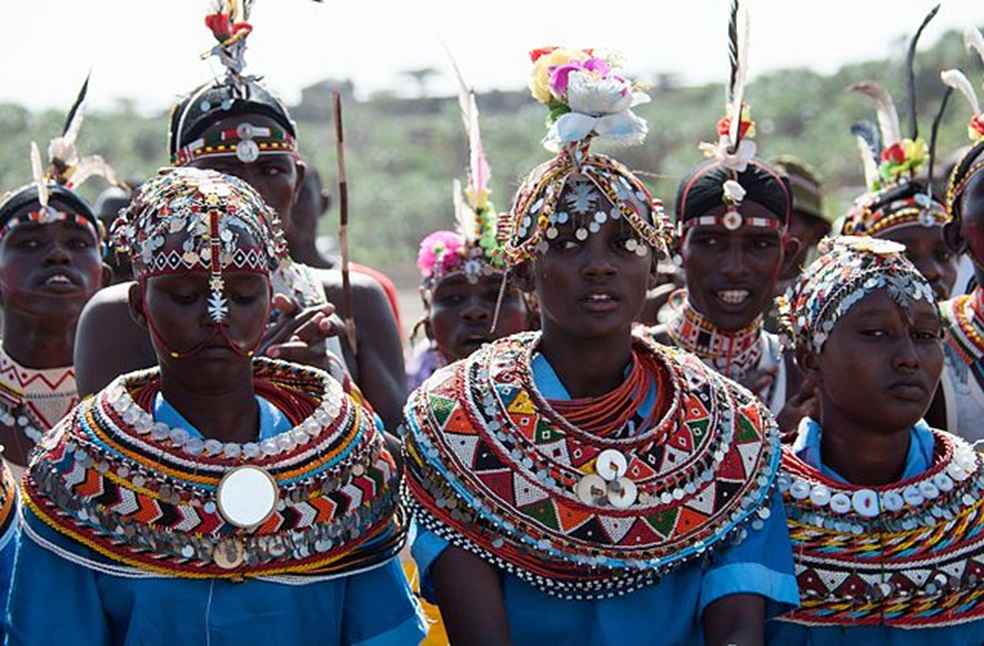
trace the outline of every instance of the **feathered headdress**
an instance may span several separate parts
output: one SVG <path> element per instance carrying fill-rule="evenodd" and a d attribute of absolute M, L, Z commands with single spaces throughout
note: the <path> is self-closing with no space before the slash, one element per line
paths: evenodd
<path fill-rule="evenodd" d="M 84 119 L 85 103 L 88 91 L 89 77 L 87 76 L 67 116 L 61 135 L 51 140 L 47 148 L 48 166 L 43 165 L 39 148 L 35 142 L 31 142 L 31 163 L 33 180 L 37 187 L 39 201 L 43 207 L 48 207 L 49 185 L 56 184 L 71 190 L 79 186 L 93 176 L 100 176 L 114 186 L 125 187 L 117 178 L 114 171 L 101 156 L 93 155 L 82 157 L 77 148 L 77 139 Z"/>
<path fill-rule="evenodd" d="M 32 179 L 31 183 L 7 194 L 0 198 L 0 238 L 13 227 L 26 222 L 47 223 L 69 220 L 91 228 L 98 241 L 105 238 L 104 227 L 92 212 L 88 204 L 75 193 L 75 189 L 93 176 L 100 176 L 113 185 L 129 191 L 129 186 L 117 179 L 114 171 L 104 159 L 98 155 L 82 156 L 77 149 L 77 141 L 83 121 L 89 81 L 87 77 L 69 111 L 60 136 L 51 140 L 47 149 L 48 163 L 43 162 L 41 150 L 36 142 L 31 141 L 30 156 Z M 56 194 L 62 202 L 72 205 L 72 212 L 49 206 L 49 202 Z M 33 203 L 40 204 L 40 208 L 14 217 L 23 207 Z"/>
<path fill-rule="evenodd" d="M 489 199 L 491 170 L 486 158 L 481 139 L 478 108 L 474 91 L 469 87 L 450 51 L 445 48 L 458 83 L 458 101 L 469 148 L 468 176 L 465 189 L 457 178 L 452 181 L 452 193 L 456 231 L 437 231 L 426 237 L 421 243 L 418 258 L 418 266 L 424 279 L 425 286 L 432 288 L 440 279 L 454 273 L 463 272 L 472 283 L 484 274 L 504 271 L 504 262 L 500 252 L 496 211 Z"/>
<path fill-rule="evenodd" d="M 957 164 L 949 180 L 946 201 L 948 212 L 952 215 L 957 214 L 957 199 L 971 179 L 980 168 L 984 168 L 984 162 L 974 160 L 979 156 L 981 142 L 984 142 L 984 115 L 973 85 L 959 69 L 951 69 L 941 72 L 941 80 L 951 90 L 957 90 L 970 104 L 972 114 L 967 129 L 969 139 L 974 145 Z M 970 27 L 965 30 L 963 39 L 966 48 L 975 51 L 984 62 L 984 37 L 976 27 Z"/>
<path fill-rule="evenodd" d="M 939 114 L 934 119 L 930 146 L 919 136 L 915 76 L 915 56 L 918 42 L 924 30 L 940 9 L 938 4 L 925 17 L 909 43 L 906 61 L 907 69 L 906 83 L 909 123 L 909 137 L 904 136 L 896 106 L 890 94 L 875 81 L 865 81 L 851 85 L 847 90 L 867 96 L 876 108 L 877 126 L 868 120 L 851 125 L 850 132 L 855 136 L 862 161 L 867 192 L 856 199 L 841 227 L 844 235 L 880 235 L 891 229 L 918 224 L 926 227 L 945 224 L 948 220 L 943 204 L 932 196 L 932 174 L 935 146 L 939 125 L 949 96 L 944 97 Z M 926 185 L 914 181 L 917 172 L 929 160 L 930 178 Z"/>
<path fill-rule="evenodd" d="M 756 155 L 756 143 L 750 139 L 755 133 L 755 125 L 750 117 L 749 108 L 745 101 L 745 90 L 748 74 L 748 52 L 750 36 L 750 19 L 747 9 L 741 7 L 738 0 L 733 0 L 731 8 L 728 29 L 730 72 L 726 95 L 726 114 L 717 124 L 718 144 L 701 143 L 699 147 L 707 157 L 718 160 L 722 165 L 736 172 L 744 172 L 748 163 Z"/>

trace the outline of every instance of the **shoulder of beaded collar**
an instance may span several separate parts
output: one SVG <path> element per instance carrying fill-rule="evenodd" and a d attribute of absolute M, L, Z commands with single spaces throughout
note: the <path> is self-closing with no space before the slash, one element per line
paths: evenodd
<path fill-rule="evenodd" d="M 754 395 L 710 370 L 694 356 L 637 338 L 637 349 L 651 353 L 668 368 L 675 393 L 666 415 L 651 429 L 629 439 L 603 439 L 587 435 L 560 418 L 537 391 L 529 368 L 540 334 L 525 333 L 494 342 L 468 358 L 436 372 L 411 398 L 406 409 L 407 475 L 403 497 L 423 526 L 525 579 L 548 594 L 572 598 L 594 598 L 621 594 L 656 582 L 662 574 L 690 560 L 726 546 L 769 517 L 768 501 L 780 454 L 775 423 Z"/>
<path fill-rule="evenodd" d="M 835 482 L 798 458 L 789 447 L 784 447 L 783 466 L 778 485 L 784 496 L 801 597 L 801 607 L 780 619 L 806 625 L 857 625 L 880 624 L 917 628 L 958 624 L 984 618 L 984 599 L 979 592 L 984 576 L 984 475 L 981 456 L 963 439 L 934 429 L 935 447 L 933 465 L 921 475 L 882 487 L 865 487 Z"/>
<path fill-rule="evenodd" d="M 157 377 L 157 368 L 122 376 L 97 395 L 86 400 L 42 439 L 23 481 L 26 508 L 56 531 L 122 565 L 164 575 L 195 578 L 236 578 L 290 574 L 336 575 L 396 553 L 404 539 L 405 525 L 397 507 L 398 470 L 370 413 L 345 394 L 338 383 L 323 371 L 278 361 L 256 359 L 253 377 L 286 395 L 276 404 L 291 418 L 303 417 L 290 406 L 309 412 L 293 429 L 261 443 L 235 444 L 191 438 L 186 430 L 158 423 L 133 398 Z M 244 464 L 264 470 L 271 477 L 277 491 L 276 508 L 259 526 L 243 529 L 228 522 L 216 502 L 221 479 Z"/>

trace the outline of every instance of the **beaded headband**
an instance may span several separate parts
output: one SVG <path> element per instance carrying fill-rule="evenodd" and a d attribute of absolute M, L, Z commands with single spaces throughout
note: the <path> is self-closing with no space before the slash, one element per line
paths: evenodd
<path fill-rule="evenodd" d="M 549 109 L 549 130 L 543 142 L 546 149 L 557 153 L 553 159 L 535 168 L 522 183 L 515 197 L 512 208 L 502 224 L 506 239 L 503 249 L 507 264 L 515 266 L 548 249 L 548 240 L 558 237 L 558 225 L 573 224 L 576 238 L 583 241 L 611 218 L 627 222 L 639 238 L 627 241 L 627 247 L 643 256 L 652 248 L 657 254 L 666 254 L 668 238 L 662 204 L 628 168 L 608 156 L 590 153 L 589 148 L 593 139 L 624 145 L 642 143 L 648 130 L 646 122 L 631 111 L 633 107 L 650 99 L 617 70 L 621 62 L 614 56 L 601 57 L 593 49 L 579 50 L 548 47 L 530 52 L 534 66 L 529 84 L 533 97 Z M 614 205 L 610 210 L 604 207 L 603 199 Z"/>
<path fill-rule="evenodd" d="M 928 227 L 945 225 L 949 218 L 943 204 L 932 196 L 932 173 L 938 129 L 946 106 L 945 99 L 933 124 L 930 144 L 919 137 L 915 77 L 915 55 L 918 42 L 925 28 L 940 9 L 938 4 L 925 17 L 909 43 L 906 63 L 908 73 L 907 94 L 910 136 L 904 138 L 896 106 L 890 94 L 877 83 L 870 81 L 853 84 L 848 89 L 868 97 L 875 104 L 878 126 L 867 120 L 853 124 L 850 131 L 855 136 L 862 161 L 867 192 L 856 199 L 842 225 L 844 235 L 876 236 L 898 228 L 916 225 Z M 930 179 L 923 185 L 912 180 L 928 160 Z"/>
<path fill-rule="evenodd" d="M 788 225 L 791 202 L 788 188 L 778 173 L 754 158 L 758 148 L 752 138 L 755 134 L 755 122 L 751 119 L 749 105 L 744 101 L 748 67 L 748 53 L 750 26 L 748 11 L 740 7 L 738 0 L 732 0 L 728 30 L 729 44 L 730 75 L 726 96 L 726 115 L 718 121 L 716 128 L 719 138 L 717 143 L 701 142 L 698 147 L 712 162 L 703 166 L 688 179 L 680 194 L 676 208 L 677 218 L 676 234 L 681 237 L 685 231 L 697 226 L 719 225 L 732 232 L 744 226 L 785 231 Z M 785 212 L 776 214 L 778 218 L 747 217 L 740 212 L 740 208 L 747 195 L 747 189 L 740 184 L 740 174 L 745 172 L 750 165 L 758 166 L 774 177 L 787 197 Z M 727 170 L 721 186 L 722 193 L 721 200 L 726 209 L 723 214 L 684 218 L 687 199 L 692 188 L 707 175 L 721 169 Z"/>
<path fill-rule="evenodd" d="M 232 270 L 268 274 L 287 259 L 286 245 L 277 216 L 248 184 L 235 177 L 208 170 L 189 168 L 167 168 L 141 186 L 131 203 L 113 225 L 114 242 L 121 251 L 129 254 L 138 281 L 142 283 L 154 276 L 202 271 L 210 275 L 209 315 L 216 324 L 224 323 L 228 315 L 228 302 L 224 293 L 223 271 Z"/>
<path fill-rule="evenodd" d="M 791 348 L 819 353 L 837 323 L 852 307 L 871 293 L 879 289 L 886 289 L 893 300 L 907 311 L 913 302 L 923 300 L 930 304 L 935 303 L 935 297 L 931 286 L 904 254 L 905 246 L 892 241 L 868 237 L 838 236 L 825 238 L 818 247 L 819 256 L 788 289 L 786 295 L 778 298 L 779 319 L 785 343 Z"/>
<path fill-rule="evenodd" d="M 476 283 L 481 276 L 500 274 L 506 270 L 498 234 L 498 214 L 489 199 L 491 171 L 482 145 L 477 104 L 474 91 L 466 84 L 454 59 L 448 51 L 449 57 L 459 83 L 459 106 L 469 145 L 469 162 L 467 184 L 463 191 L 460 181 L 455 179 L 452 185 L 452 195 L 457 231 L 437 231 L 424 238 L 420 245 L 417 264 L 422 276 L 424 289 L 431 290 L 443 279 L 459 273 L 464 274 L 469 282 Z"/>
<path fill-rule="evenodd" d="M 201 57 L 216 56 L 227 72 L 221 81 L 201 86 L 174 106 L 170 122 L 169 147 L 172 165 L 186 165 L 197 159 L 208 157 L 234 157 L 245 164 L 255 162 L 261 155 L 278 154 L 297 155 L 296 128 L 283 103 L 260 83 L 259 77 L 244 74 L 247 38 L 254 28 L 248 21 L 253 0 L 216 0 L 212 12 L 205 17 L 205 22 L 217 44 Z M 280 126 L 271 128 L 244 123 L 233 129 L 196 136 L 213 124 L 233 114 L 260 114 L 270 117 Z"/>
<path fill-rule="evenodd" d="M 949 179 L 946 200 L 946 209 L 953 218 L 959 217 L 959 198 L 971 180 L 984 166 L 984 158 L 977 159 L 984 146 L 984 115 L 972 84 L 962 72 L 956 69 L 941 72 L 941 79 L 945 85 L 960 92 L 970 104 L 972 115 L 967 128 L 968 137 L 973 144 L 956 165 Z M 965 30 L 963 39 L 966 48 L 974 50 L 984 62 L 984 37 L 976 27 L 970 27 Z"/>

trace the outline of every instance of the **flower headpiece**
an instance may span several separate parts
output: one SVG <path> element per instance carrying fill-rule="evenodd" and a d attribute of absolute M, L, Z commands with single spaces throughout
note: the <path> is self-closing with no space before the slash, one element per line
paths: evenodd
<path fill-rule="evenodd" d="M 650 101 L 650 97 L 624 76 L 620 70 L 621 60 L 613 54 L 599 55 L 592 49 L 577 50 L 549 47 L 533 50 L 530 54 L 534 67 L 530 82 L 530 88 L 534 98 L 550 110 L 548 118 L 549 129 L 543 143 L 550 152 L 558 152 L 564 147 L 592 136 L 615 144 L 630 145 L 642 143 L 648 131 L 647 123 L 632 112 L 631 108 Z"/>
<path fill-rule="evenodd" d="M 919 37 L 940 8 L 938 4 L 928 13 L 909 43 L 907 59 L 907 96 L 909 105 L 910 135 L 907 139 L 902 137 L 899 117 L 891 95 L 876 83 L 868 81 L 851 85 L 848 90 L 860 93 L 870 98 L 876 106 L 878 126 L 866 121 L 853 124 L 850 131 L 856 137 L 864 169 L 867 192 L 856 199 L 841 228 L 845 235 L 862 235 L 875 236 L 897 228 L 918 225 L 927 227 L 944 225 L 950 219 L 941 201 L 932 195 L 932 173 L 938 129 L 946 104 L 945 100 L 933 124 L 930 145 L 918 136 L 918 122 L 916 110 L 915 55 Z M 925 184 L 915 179 L 916 174 L 928 160 L 930 177 Z"/>
<path fill-rule="evenodd" d="M 228 302 L 224 292 L 223 272 L 229 270 L 268 274 L 287 260 L 287 247 L 278 218 L 254 189 L 238 178 L 213 171 L 190 168 L 164 168 L 156 176 L 142 185 L 113 227 L 113 241 L 120 251 L 129 254 L 137 280 L 143 284 L 149 277 L 200 271 L 209 274 L 210 297 L 208 303 L 210 316 L 217 325 L 223 323 L 228 315 Z"/>
<path fill-rule="evenodd" d="M 68 114 L 61 135 L 51 140 L 47 148 L 48 166 L 43 165 L 40 149 L 35 142 L 31 142 L 32 183 L 15 190 L 0 198 L 0 239 L 16 226 L 26 223 L 49 223 L 63 221 L 71 221 L 90 229 L 98 241 L 104 241 L 106 236 L 104 228 L 89 206 L 74 190 L 94 176 L 100 176 L 112 185 L 125 188 L 125 184 L 118 180 L 112 168 L 99 155 L 81 156 L 76 146 L 77 139 L 83 122 L 89 81 L 87 76 Z M 60 202 L 72 205 L 76 211 L 68 212 L 49 205 L 50 197 L 57 197 Z M 12 217 L 30 203 L 38 204 L 39 208 Z"/>
<path fill-rule="evenodd" d="M 473 90 L 466 84 L 456 63 L 448 52 L 459 83 L 459 105 L 469 147 L 469 163 L 467 184 L 463 191 L 460 181 L 455 179 L 452 184 L 452 195 L 457 231 L 437 231 L 425 237 L 420 246 L 417 264 L 422 276 L 425 289 L 433 289 L 439 281 L 448 276 L 461 272 L 472 282 L 477 282 L 479 276 L 500 273 L 506 269 L 498 236 L 498 217 L 494 206 L 489 199 L 491 171 L 482 145 L 477 104 Z"/>
<path fill-rule="evenodd" d="M 949 87 L 948 93 L 955 88 L 966 98 L 971 107 L 972 115 L 967 127 L 968 137 L 973 145 L 964 155 L 956 166 L 949 180 L 946 201 L 947 210 L 952 217 L 959 217 L 958 199 L 973 176 L 984 167 L 984 159 L 977 160 L 984 145 L 984 114 L 972 84 L 962 72 L 956 69 L 941 72 L 942 81 Z M 964 43 L 967 49 L 973 49 L 984 62 L 984 37 L 976 27 L 968 27 L 964 33 Z"/>
<path fill-rule="evenodd" d="M 245 52 L 248 38 L 254 28 L 248 20 L 253 0 L 215 0 L 205 22 L 217 44 L 202 57 L 216 56 L 226 70 L 225 78 L 202 86 L 174 105 L 170 121 L 169 148 L 172 165 L 184 165 L 203 157 L 235 157 L 243 163 L 255 162 L 262 154 L 297 154 L 296 127 L 283 103 L 260 83 L 259 77 L 245 74 Z M 243 123 L 224 131 L 205 133 L 211 125 L 229 116 L 246 113 L 266 115 L 276 123 L 272 126 Z"/>
<path fill-rule="evenodd" d="M 936 300 L 931 286 L 911 262 L 904 256 L 905 246 L 892 241 L 868 237 L 838 236 L 825 238 L 819 245 L 819 256 L 788 289 L 786 295 L 777 299 L 777 303 L 784 340 L 789 347 L 819 353 L 838 321 L 857 303 L 876 290 L 885 289 L 893 300 L 905 309 L 909 309 L 914 301 L 924 300 L 932 305 Z"/>
<path fill-rule="evenodd" d="M 627 240 L 627 246 L 642 256 L 651 248 L 658 254 L 667 254 L 668 235 L 662 204 L 628 168 L 610 157 L 588 152 L 593 139 L 622 144 L 642 143 L 648 129 L 646 122 L 631 111 L 632 107 L 649 99 L 616 70 L 619 62 L 613 57 L 600 57 L 592 50 L 575 50 L 549 47 L 530 51 L 533 68 L 530 84 L 532 96 L 550 109 L 545 147 L 557 153 L 556 157 L 534 169 L 517 191 L 512 208 L 502 224 L 507 237 L 502 250 L 509 265 L 517 265 L 547 250 L 548 240 L 558 236 L 557 226 L 573 222 L 576 238 L 583 240 L 610 219 L 624 219 L 640 238 Z"/>

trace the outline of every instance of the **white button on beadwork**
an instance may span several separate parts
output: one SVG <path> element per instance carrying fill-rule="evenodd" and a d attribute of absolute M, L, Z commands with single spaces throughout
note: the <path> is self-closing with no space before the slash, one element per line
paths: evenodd
<path fill-rule="evenodd" d="M 607 481 L 614 481 L 624 476 L 627 470 L 627 461 L 624 455 L 617 451 L 610 449 L 606 449 L 599 454 L 596 460 L 595 466 L 595 470 L 598 475 Z"/>

